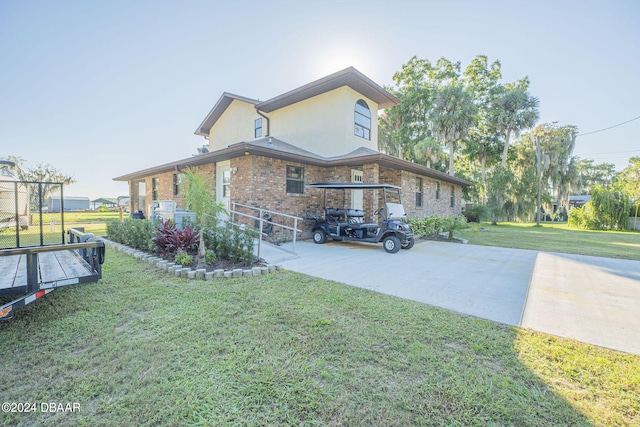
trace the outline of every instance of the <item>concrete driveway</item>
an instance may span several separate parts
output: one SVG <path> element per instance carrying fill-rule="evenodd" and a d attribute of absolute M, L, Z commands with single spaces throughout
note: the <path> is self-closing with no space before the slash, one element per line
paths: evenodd
<path fill-rule="evenodd" d="M 277 250 L 264 248 L 262 255 L 268 262 L 281 264 L 286 269 L 448 309 L 458 312 L 510 325 L 517 326 L 640 355 L 640 262 L 605 258 L 429 241 L 417 243 L 411 250 L 388 254 L 378 245 L 332 242 L 320 245 L 305 241 L 296 243 L 297 257 Z"/>

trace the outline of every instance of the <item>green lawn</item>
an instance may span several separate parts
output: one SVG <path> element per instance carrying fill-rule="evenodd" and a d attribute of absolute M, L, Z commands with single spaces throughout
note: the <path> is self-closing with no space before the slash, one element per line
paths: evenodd
<path fill-rule="evenodd" d="M 459 232 L 460 237 L 467 239 L 472 244 L 538 250 L 554 252 L 590 255 L 636 260 L 640 260 L 640 233 L 632 232 L 594 231 L 571 229 L 564 223 L 547 223 L 538 228 L 533 224 L 511 223 L 504 223 L 494 226 L 484 222 L 481 226 L 471 224 L 472 228 Z M 481 227 L 489 231 L 477 231 Z"/>
<path fill-rule="evenodd" d="M 106 224 L 108 220 L 119 218 L 119 212 L 65 212 L 64 216 L 65 224 L 65 229 L 83 227 L 86 233 L 92 233 L 97 236 L 101 236 L 106 234 Z M 63 237 L 61 225 L 61 213 L 44 213 L 42 219 L 43 242 L 47 245 L 62 243 Z M 25 246 L 40 245 L 40 216 L 35 213 L 32 217 L 32 223 L 28 230 L 20 230 L 20 246 Z M 16 242 L 15 227 L 0 229 L 0 248 L 10 248 L 16 246 Z M 52 218 L 54 225 L 52 229 Z M 64 237 L 66 241 L 66 233 Z"/>
<path fill-rule="evenodd" d="M 99 222 L 105 222 L 111 219 L 119 219 L 119 212 L 109 212 L 87 211 L 79 211 L 77 212 L 73 211 L 71 212 L 65 212 L 64 217 L 65 223 L 75 223 L 80 222 L 84 223 Z M 60 223 L 61 213 L 43 213 L 42 221 L 45 224 L 49 225 L 53 217 L 57 223 Z M 39 214 L 33 214 L 32 218 L 33 224 L 38 224 L 40 220 Z M 128 213 L 123 213 L 125 219 L 128 215 Z"/>
<path fill-rule="evenodd" d="M 17 313 L 12 321 L 0 323 L 1 401 L 80 403 L 80 412 L 64 414 L 0 414 L 5 425 L 168 426 L 209 426 L 232 425 L 467 426 L 625 426 L 640 425 L 640 357 L 633 356 L 461 315 L 446 310 L 290 272 L 252 278 L 227 279 L 210 282 L 184 280 L 163 274 L 130 256 L 108 250 L 102 282 L 60 289 Z"/>

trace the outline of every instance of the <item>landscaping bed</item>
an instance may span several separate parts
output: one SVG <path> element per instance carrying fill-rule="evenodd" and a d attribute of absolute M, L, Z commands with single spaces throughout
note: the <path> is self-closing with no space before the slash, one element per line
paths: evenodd
<path fill-rule="evenodd" d="M 219 226 L 215 224 L 203 229 L 201 237 L 201 231 L 188 225 L 179 229 L 170 221 L 160 222 L 143 219 L 126 219 L 122 221 L 113 221 L 107 224 L 107 238 L 111 241 L 147 254 L 152 257 L 187 268 L 194 270 L 204 268 L 206 272 L 246 269 L 265 266 L 263 261 L 255 257 L 253 251 L 256 232 L 253 228 L 238 228 L 228 224 Z M 198 251 L 200 243 L 205 245 L 204 265 L 199 266 Z"/>

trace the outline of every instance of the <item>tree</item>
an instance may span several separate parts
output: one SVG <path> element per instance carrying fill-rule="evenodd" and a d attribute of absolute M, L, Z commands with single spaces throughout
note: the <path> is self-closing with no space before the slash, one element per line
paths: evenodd
<path fill-rule="evenodd" d="M 22 157 L 9 155 L 5 160 L 13 164 L 0 164 L 0 168 L 3 174 L 11 176 L 15 176 L 22 181 L 27 181 L 47 183 L 60 183 L 64 185 L 69 185 L 76 182 L 72 176 L 63 173 L 51 165 L 43 163 L 39 163 L 34 167 L 30 167 Z M 46 199 L 51 193 L 60 189 L 60 185 L 42 184 L 40 187 L 42 192 L 41 199 Z M 30 193 L 30 199 L 31 206 L 39 206 L 38 193 L 34 191 Z"/>
<path fill-rule="evenodd" d="M 539 117 L 538 107 L 539 103 L 538 99 L 530 95 L 526 90 L 526 86 L 528 86 L 528 79 L 524 79 L 520 85 L 505 87 L 505 92 L 494 101 L 493 120 L 498 131 L 505 133 L 505 138 L 501 164 L 504 169 L 506 165 L 511 134 L 514 133 L 517 135 L 524 129 L 532 127 L 537 121 Z"/>
<path fill-rule="evenodd" d="M 578 182 L 575 190 L 583 194 L 590 194 L 593 187 L 597 185 L 607 188 L 616 176 L 615 165 L 611 163 L 594 164 L 594 160 L 576 158 L 575 165 L 578 176 Z"/>
<path fill-rule="evenodd" d="M 184 201 L 186 208 L 194 212 L 199 226 L 199 235 L 198 258 L 197 268 L 203 268 L 205 265 L 205 256 L 204 231 L 207 223 L 216 218 L 218 214 L 225 211 L 222 205 L 214 202 L 212 193 L 208 185 L 205 176 L 190 168 L 183 172 L 186 180 L 186 187 L 184 197 Z"/>
<path fill-rule="evenodd" d="M 442 146 L 437 140 L 432 137 L 426 137 L 417 143 L 414 147 L 414 158 L 419 161 L 424 161 L 427 167 L 432 168 L 431 162 L 437 162 L 442 154 Z"/>
<path fill-rule="evenodd" d="M 606 189 L 599 186 L 594 186 L 590 201 L 581 208 L 572 209 L 569 213 L 569 225 L 573 227 L 600 230 L 612 230 L 612 229 L 624 231 L 629 229 L 629 214 L 632 204 L 628 196 L 622 192 L 615 189 Z"/>
<path fill-rule="evenodd" d="M 402 128 L 401 126 L 402 122 L 401 118 L 397 115 L 394 109 L 383 112 L 379 117 L 378 122 L 378 150 L 386 154 L 401 157 L 402 155 Z"/>
<path fill-rule="evenodd" d="M 492 106 L 503 89 L 499 82 L 502 77 L 500 61 L 496 60 L 490 65 L 486 56 L 478 55 L 471 62 L 464 71 L 463 80 L 466 89 L 472 96 L 478 108 L 478 121 L 476 126 L 471 130 L 466 142 L 466 149 L 463 153 L 472 161 L 480 159 L 481 202 L 486 202 L 486 179 L 487 163 L 491 164 L 498 154 L 499 139 L 495 127 L 491 120 L 491 112 Z"/>
<path fill-rule="evenodd" d="M 629 159 L 629 164 L 618 176 L 614 187 L 631 199 L 635 206 L 633 214 L 634 217 L 638 217 L 638 213 L 640 208 L 640 157 L 633 157 Z M 634 222 L 634 229 L 636 225 Z"/>
<path fill-rule="evenodd" d="M 441 58 L 433 65 L 428 59 L 419 59 L 414 56 L 393 76 L 395 86 L 385 88 L 401 100 L 400 104 L 385 111 L 379 118 L 379 149 L 384 152 L 411 161 L 416 160 L 414 146 L 420 141 L 427 137 L 433 137 L 429 121 L 429 115 L 433 109 L 435 100 L 440 88 L 459 79 L 460 73 L 460 63 Z"/>
<path fill-rule="evenodd" d="M 531 133 L 534 139 L 539 139 L 542 152 L 549 157 L 548 167 L 546 171 L 545 179 L 552 185 L 552 194 L 557 198 L 558 204 L 567 199 L 573 187 L 577 187 L 579 180 L 579 175 L 575 166 L 575 160 L 572 156 L 573 151 L 577 134 L 577 127 L 572 125 L 562 126 L 558 126 L 556 122 L 549 124 L 547 123 L 537 126 Z"/>
<path fill-rule="evenodd" d="M 471 128 L 475 125 L 476 121 L 477 108 L 469 94 L 462 85 L 456 82 L 452 82 L 440 90 L 436 98 L 435 105 L 430 117 L 433 132 L 436 137 L 449 147 L 449 174 L 454 176 L 454 155 L 456 147 L 459 141 L 467 137 Z"/>
<path fill-rule="evenodd" d="M 511 171 L 505 168 L 497 168 L 487 175 L 487 193 L 488 197 L 487 204 L 491 212 L 491 220 L 493 225 L 496 225 L 498 221 L 502 219 L 506 213 L 505 210 L 505 205 L 508 200 L 511 200 L 515 180 L 514 175 Z"/>

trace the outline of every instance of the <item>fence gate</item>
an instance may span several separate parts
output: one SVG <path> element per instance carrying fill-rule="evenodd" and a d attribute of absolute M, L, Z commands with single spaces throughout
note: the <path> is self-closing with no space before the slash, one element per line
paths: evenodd
<path fill-rule="evenodd" d="M 65 243 L 64 222 L 64 208 L 63 183 L 6 180 L 0 180 L 0 249 L 53 245 Z M 47 197 L 52 194 L 57 194 L 55 199 L 51 199 L 53 203 L 47 204 Z"/>

